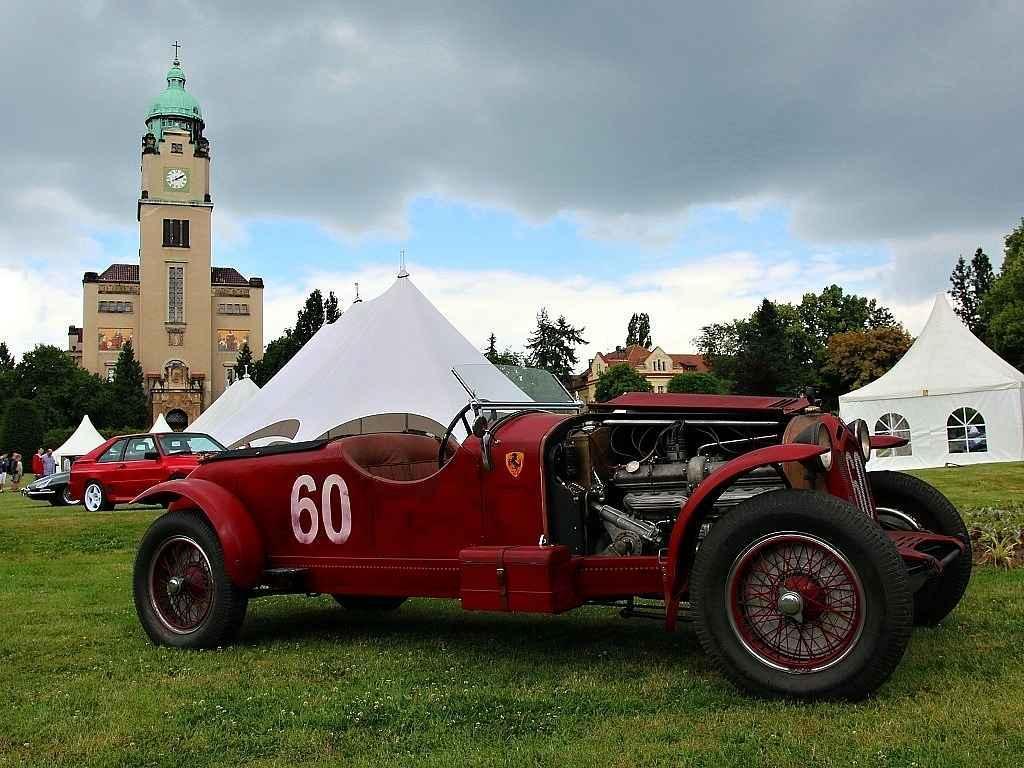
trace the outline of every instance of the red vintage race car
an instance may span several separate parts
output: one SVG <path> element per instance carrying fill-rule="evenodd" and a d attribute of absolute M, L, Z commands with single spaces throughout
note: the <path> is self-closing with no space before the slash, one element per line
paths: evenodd
<path fill-rule="evenodd" d="M 154 643 L 193 648 L 225 644 L 239 631 L 249 598 L 272 593 L 327 593 L 348 609 L 394 610 L 408 597 L 458 598 L 466 610 L 559 613 L 589 603 L 620 605 L 624 615 L 656 615 L 672 630 L 679 618 L 692 620 L 702 644 L 720 670 L 738 686 L 763 695 L 861 698 L 887 679 L 903 655 L 914 623 L 936 624 L 959 603 L 971 574 L 970 538 L 955 508 L 935 489 L 907 474 L 865 471 L 872 450 L 903 444 L 894 437 L 870 437 L 865 422 L 846 423 L 798 398 L 629 394 L 585 413 L 555 413 L 543 406 L 473 401 L 454 418 L 446 434 L 364 434 L 298 444 L 230 451 L 206 458 L 188 478 L 162 483 L 137 499 L 169 505 L 141 541 L 134 570 L 134 600 L 142 625 Z M 458 429 L 469 435 L 460 443 L 452 437 Z"/>
<path fill-rule="evenodd" d="M 161 434 L 141 434 L 113 437 L 72 464 L 69 485 L 69 496 L 81 500 L 87 511 L 112 510 L 116 504 L 129 502 L 148 488 L 171 479 L 186 477 L 198 466 L 201 457 L 225 450 L 223 446 L 210 436 L 199 433 L 171 433 Z"/>

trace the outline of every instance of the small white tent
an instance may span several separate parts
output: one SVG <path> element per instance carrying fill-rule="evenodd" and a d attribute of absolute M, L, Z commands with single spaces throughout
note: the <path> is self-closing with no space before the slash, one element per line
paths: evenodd
<path fill-rule="evenodd" d="M 72 436 L 53 452 L 57 467 L 61 471 L 69 469 L 72 461 L 86 454 L 103 443 L 105 439 L 94 427 L 88 415 L 85 415 Z M 67 466 L 64 465 L 67 459 Z"/>
<path fill-rule="evenodd" d="M 225 431 L 234 418 L 248 405 L 250 400 L 258 394 L 261 389 L 246 375 L 232 384 L 193 423 L 188 426 L 187 431 L 209 434 L 219 441 L 223 440 Z"/>
<path fill-rule="evenodd" d="M 908 447 L 877 453 L 870 468 L 918 468 L 1024 459 L 1024 375 L 997 355 L 967 329 L 953 311 L 944 293 L 938 294 L 926 326 L 912 346 L 890 371 L 864 387 L 839 397 L 843 420 L 865 419 L 873 433 L 898 435 L 912 440 Z"/>
<path fill-rule="evenodd" d="M 167 422 L 163 413 L 160 413 L 148 433 L 157 434 L 170 433 L 174 431 Z"/>
<path fill-rule="evenodd" d="M 400 431 L 401 426 L 433 432 L 443 428 L 468 401 L 468 395 L 451 372 L 452 367 L 473 366 L 473 385 L 480 396 L 490 399 L 529 402 L 529 398 L 482 355 L 480 351 L 455 328 L 403 273 L 387 291 L 373 300 L 356 303 L 334 323 L 323 326 L 295 357 L 261 389 L 223 430 L 225 445 L 263 444 L 277 440 L 306 440 L 364 431 Z"/>

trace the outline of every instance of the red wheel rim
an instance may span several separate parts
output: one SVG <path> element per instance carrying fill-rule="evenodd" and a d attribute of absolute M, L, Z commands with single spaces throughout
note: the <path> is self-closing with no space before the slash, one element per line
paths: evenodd
<path fill-rule="evenodd" d="M 820 671 L 838 662 L 850 652 L 859 639 L 864 623 L 864 595 L 861 581 L 845 556 L 833 546 L 812 535 L 788 532 L 769 535 L 753 543 L 736 558 L 729 574 L 727 589 L 731 625 L 745 648 L 763 664 L 790 673 L 804 673 Z"/>
<path fill-rule="evenodd" d="M 212 570 L 205 552 L 193 539 L 183 536 L 175 536 L 163 542 L 151 560 L 150 575 L 150 591 L 152 607 L 162 624 L 174 633 L 189 634 L 199 629 L 209 615 L 213 604 L 213 589 Z"/>

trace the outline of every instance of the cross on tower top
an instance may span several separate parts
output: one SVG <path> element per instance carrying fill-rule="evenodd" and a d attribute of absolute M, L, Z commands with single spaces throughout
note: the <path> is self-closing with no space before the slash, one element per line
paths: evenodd
<path fill-rule="evenodd" d="M 179 60 L 178 54 L 178 50 L 181 46 L 176 39 L 173 44 L 174 50 L 174 60 L 177 64 Z"/>

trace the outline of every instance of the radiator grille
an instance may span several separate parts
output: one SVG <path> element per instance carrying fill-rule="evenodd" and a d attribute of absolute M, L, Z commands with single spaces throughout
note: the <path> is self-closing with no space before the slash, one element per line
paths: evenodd
<path fill-rule="evenodd" d="M 851 489 L 853 501 L 858 508 L 869 516 L 874 516 L 874 508 L 864 462 L 860 454 L 855 451 L 850 451 L 845 453 L 845 475 Z"/>

